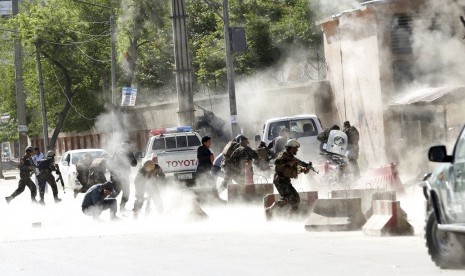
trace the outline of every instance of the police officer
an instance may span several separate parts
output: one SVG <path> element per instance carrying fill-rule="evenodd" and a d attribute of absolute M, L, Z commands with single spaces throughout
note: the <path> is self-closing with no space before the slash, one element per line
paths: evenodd
<path fill-rule="evenodd" d="M 230 165 L 234 175 L 238 178 L 239 182 L 237 183 L 245 183 L 245 164 L 247 161 L 251 165 L 252 160 L 258 160 L 259 158 L 258 154 L 254 150 L 248 146 L 249 144 L 248 138 L 242 135 L 239 139 L 240 146 L 232 153 L 230 160 Z M 250 167 L 251 171 L 253 169 Z"/>
<path fill-rule="evenodd" d="M 20 179 L 18 184 L 18 188 L 9 196 L 5 198 L 8 204 L 13 199 L 24 191 L 26 186 L 30 189 L 32 202 L 37 202 L 36 198 L 37 192 L 36 186 L 31 179 L 31 175 L 35 172 L 35 167 L 32 158 L 33 153 L 34 149 L 29 146 L 25 150 L 25 155 L 21 159 L 19 163 L 18 167 L 20 171 Z"/>
<path fill-rule="evenodd" d="M 346 121 L 343 126 L 343 130 L 346 134 L 348 139 L 347 149 L 348 153 L 348 158 L 351 170 L 354 177 L 355 178 L 359 178 L 360 176 L 360 171 L 358 163 L 359 153 L 359 133 L 357 129 L 353 126 L 351 126 L 350 122 Z"/>
<path fill-rule="evenodd" d="M 58 190 L 55 178 L 52 173 L 52 171 L 56 171 L 55 162 L 55 155 L 54 151 L 50 150 L 46 153 L 46 158 L 38 161 L 39 174 L 38 175 L 39 188 L 40 200 L 40 204 L 45 204 L 44 200 L 44 196 L 46 183 L 48 183 L 52 189 L 54 198 L 56 203 L 61 202 L 61 200 L 58 196 Z"/>
<path fill-rule="evenodd" d="M 164 181 L 165 175 L 163 171 L 159 165 L 155 163 L 151 160 L 147 160 L 139 170 L 136 176 L 134 181 L 135 187 L 135 195 L 136 199 L 134 205 L 133 212 L 134 210 L 134 216 L 137 217 L 146 199 L 145 194 L 147 194 L 147 203 L 146 212 L 149 213 L 150 211 L 150 204 L 153 199 L 153 203 L 154 202 L 159 213 L 161 213 L 163 209 L 160 194 L 158 187 L 161 181 Z"/>
<path fill-rule="evenodd" d="M 131 167 L 135 167 L 137 164 L 137 160 L 131 150 L 129 141 L 124 141 L 121 146 L 114 154 L 111 160 L 110 167 L 111 176 L 111 180 L 114 184 L 116 193 L 115 198 L 122 190 L 122 197 L 120 205 L 120 211 L 125 211 L 125 205 L 129 199 L 130 191 L 130 187 L 129 178 L 131 171 Z"/>
<path fill-rule="evenodd" d="M 281 199 L 276 201 L 269 207 L 265 209 L 265 212 L 267 219 L 271 219 L 273 209 L 277 206 L 281 208 L 285 207 L 286 205 L 290 205 L 289 215 L 291 215 L 297 211 L 300 201 L 300 197 L 298 193 L 291 183 L 291 178 L 296 178 L 301 171 L 306 174 L 309 170 L 298 165 L 298 162 L 295 156 L 297 153 L 301 143 L 294 139 L 287 140 L 285 147 L 286 149 L 278 155 L 275 161 L 275 173 L 273 182 L 281 197 Z"/>

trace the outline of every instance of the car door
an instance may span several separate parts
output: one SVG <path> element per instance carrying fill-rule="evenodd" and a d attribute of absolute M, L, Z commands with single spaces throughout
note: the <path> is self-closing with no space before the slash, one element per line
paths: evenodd
<path fill-rule="evenodd" d="M 465 223 L 465 131 L 462 130 L 454 150 L 454 162 L 453 167 L 454 175 L 454 179 L 451 179 L 450 184 L 449 191 L 451 199 L 448 207 L 454 215 L 452 216 L 455 221 L 451 221 L 452 223 L 456 222 Z"/>
<path fill-rule="evenodd" d="M 58 165 L 62 174 L 63 179 L 67 185 L 69 185 L 68 181 L 69 167 L 70 157 L 70 153 L 68 152 L 66 152 L 62 157 Z"/>

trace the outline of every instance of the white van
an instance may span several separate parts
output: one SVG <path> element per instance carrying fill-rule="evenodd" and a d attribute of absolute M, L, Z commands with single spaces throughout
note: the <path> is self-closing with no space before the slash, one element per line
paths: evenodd
<path fill-rule="evenodd" d="M 301 144 L 297 157 L 305 162 L 317 160 L 319 155 L 319 148 L 320 142 L 316 139 L 318 134 L 323 131 L 320 121 L 316 115 L 295 115 L 297 116 L 275 118 L 267 120 L 264 125 L 262 136 L 258 135 L 254 136 L 256 141 L 264 141 L 267 145 L 272 142 L 275 138 L 279 136 L 281 129 L 286 128 L 290 130 L 290 137 L 298 140 Z"/>

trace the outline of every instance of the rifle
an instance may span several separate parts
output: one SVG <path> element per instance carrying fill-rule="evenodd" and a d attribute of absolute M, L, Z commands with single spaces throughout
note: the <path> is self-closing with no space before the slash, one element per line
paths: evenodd
<path fill-rule="evenodd" d="M 65 192 L 65 188 L 64 183 L 61 172 L 59 168 L 58 164 L 54 164 L 56 175 L 57 173 L 58 177 L 56 180 L 57 182 L 60 181 L 63 189 L 64 194 Z"/>
<path fill-rule="evenodd" d="M 299 158 L 294 157 L 300 167 L 301 167 L 311 170 L 316 173 L 319 174 L 319 172 L 315 170 L 315 168 L 313 166 L 312 162 L 307 163 L 298 159 Z"/>

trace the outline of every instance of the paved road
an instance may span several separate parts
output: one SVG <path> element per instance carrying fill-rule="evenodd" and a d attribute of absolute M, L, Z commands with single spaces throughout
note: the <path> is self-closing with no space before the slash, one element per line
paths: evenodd
<path fill-rule="evenodd" d="M 44 207 L 30 205 L 27 191 L 9 205 L 0 200 L 0 275 L 20 275 L 138 275 L 347 275 L 463 275 L 465 271 L 440 270 L 429 260 L 422 236 L 422 211 L 421 190 L 412 190 L 400 201 L 415 226 L 416 235 L 408 237 L 367 237 L 361 231 L 349 232 L 305 232 L 303 222 L 280 222 L 266 223 L 261 208 L 252 206 L 205 207 L 205 211 L 211 216 L 207 222 L 186 222 L 184 209 L 170 205 L 170 199 L 176 198 L 176 192 L 165 192 L 163 199 L 169 215 L 151 215 L 134 220 L 128 216 L 117 222 L 110 222 L 106 213 L 99 222 L 83 216 L 79 209 L 81 195 L 75 200 L 70 193 L 60 195 L 65 200 L 57 205 L 53 204 L 51 194 L 45 200 L 51 203 Z M 0 183 L 0 193 L 2 197 L 15 189 L 15 180 L 2 181 Z M 34 228 L 32 223 L 39 223 L 42 227 Z"/>

